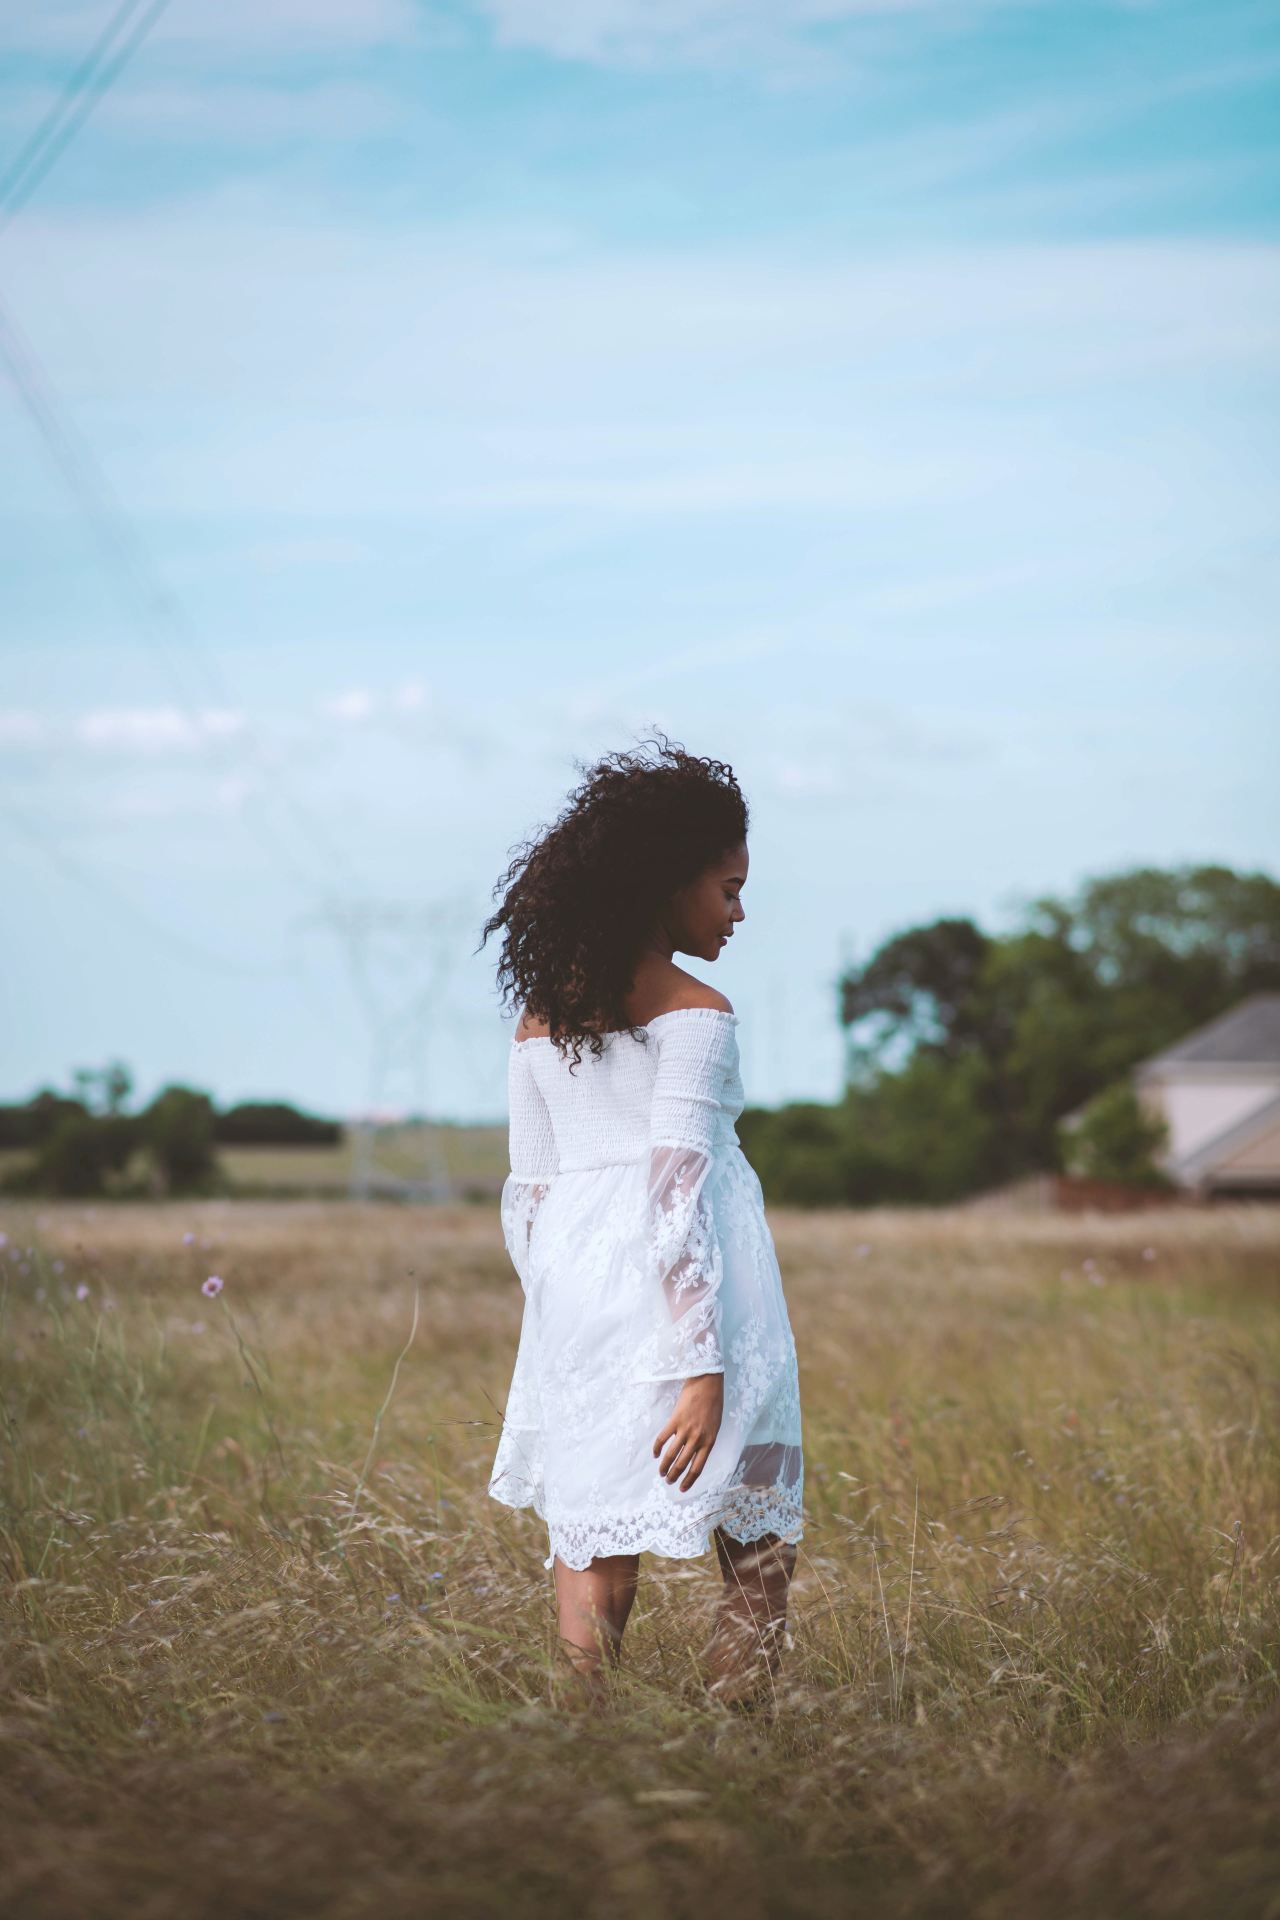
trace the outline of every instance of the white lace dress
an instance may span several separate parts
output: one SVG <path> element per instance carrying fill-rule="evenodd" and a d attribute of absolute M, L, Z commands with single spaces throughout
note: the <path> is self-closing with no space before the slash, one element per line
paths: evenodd
<path fill-rule="evenodd" d="M 532 1507 L 548 1524 L 547 1560 L 582 1570 L 597 1556 L 644 1551 L 684 1558 L 709 1551 L 715 1525 L 742 1542 L 773 1532 L 792 1542 L 802 1538 L 803 1461 L 796 1351 L 759 1181 L 742 1151 L 733 1124 L 744 1104 L 734 1015 L 701 1007 L 671 1010 L 649 1022 L 639 1040 L 627 1031 L 608 1033 L 598 1058 L 585 1046 L 575 1068 L 546 1036 L 511 1042 L 509 1057 L 510 1168 L 500 1201 L 504 1239 L 525 1294 L 521 1333 L 488 1492 L 509 1507 Z M 663 1479 L 652 1448 L 689 1376 L 714 1371 L 725 1374 L 722 1425 L 700 1476 L 688 1491 Z"/>

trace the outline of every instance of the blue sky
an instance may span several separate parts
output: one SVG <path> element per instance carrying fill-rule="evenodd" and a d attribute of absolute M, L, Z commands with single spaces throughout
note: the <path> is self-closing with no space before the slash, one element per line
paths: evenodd
<path fill-rule="evenodd" d="M 817 0 L 499 0 L 428 7 L 401 0 L 177 0 L 0 240 L 0 288 L 36 387 L 75 442 L 76 495 L 12 381 L 0 371 L 0 760 L 5 960 L 0 1097 L 118 1055 L 147 1092 L 175 1077 L 227 1098 L 284 1094 L 335 1112 L 419 1104 L 458 1120 L 502 1115 L 506 1037 L 492 980 L 497 945 L 472 953 L 508 848 L 553 815 L 582 762 L 659 726 L 736 767 L 753 809 L 746 926 L 710 977 L 735 1003 L 750 1100 L 832 1096 L 840 1084 L 835 974 L 900 927 L 951 912 L 1006 926 L 1022 900 L 1131 863 L 1207 859 L 1280 873 L 1276 731 L 1279 15 L 1249 4 L 865 4 Z M 103 0 L 55 0 L 0 23 L 0 168 L 20 147 L 113 11 Z M 115 501 L 112 559 L 81 496 Z"/>

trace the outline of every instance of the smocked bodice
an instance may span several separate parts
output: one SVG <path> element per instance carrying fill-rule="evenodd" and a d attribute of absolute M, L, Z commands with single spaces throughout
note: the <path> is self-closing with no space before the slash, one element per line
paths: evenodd
<path fill-rule="evenodd" d="M 704 1138 L 714 1152 L 739 1145 L 734 1123 L 745 1103 L 736 1036 L 737 1017 L 715 1008 L 695 1007 L 670 1010 L 644 1025 L 640 1040 L 625 1030 L 604 1034 L 602 1052 L 596 1057 L 584 1043 L 581 1060 L 572 1067 L 547 1036 L 509 1043 L 528 1067 L 532 1088 L 522 1075 L 512 1075 L 512 1101 L 528 1101 L 528 1113 L 512 1112 L 512 1139 L 532 1143 L 523 1150 L 540 1164 L 522 1170 L 534 1177 L 549 1170 L 553 1154 L 556 1172 L 566 1173 L 643 1160 L 655 1143 L 667 1139 Z M 665 1062 L 664 1083 L 672 1089 L 655 1112 L 655 1087 L 660 1059 Z"/>

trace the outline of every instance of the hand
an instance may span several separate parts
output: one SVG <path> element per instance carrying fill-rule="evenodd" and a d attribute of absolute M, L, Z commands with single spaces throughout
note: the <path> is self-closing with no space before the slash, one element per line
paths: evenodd
<path fill-rule="evenodd" d="M 723 1374 L 716 1372 L 693 1377 L 685 1382 L 671 1418 L 655 1439 L 652 1450 L 655 1457 L 662 1453 L 658 1472 L 672 1484 L 682 1471 L 686 1473 L 680 1490 L 687 1490 L 698 1478 L 718 1434 L 723 1412 Z"/>

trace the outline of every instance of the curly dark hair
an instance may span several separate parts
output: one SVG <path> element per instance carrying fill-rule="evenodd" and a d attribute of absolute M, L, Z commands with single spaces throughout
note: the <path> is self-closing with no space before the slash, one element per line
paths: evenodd
<path fill-rule="evenodd" d="M 584 1043 L 598 1057 L 605 1032 L 625 1030 L 643 1038 L 625 1007 L 642 941 L 668 897 L 746 839 L 749 811 L 730 765 L 713 758 L 693 756 L 656 728 L 652 739 L 638 742 L 638 750 L 609 753 L 590 767 L 572 762 L 584 776 L 554 823 L 511 851 L 511 864 L 492 890 L 502 900 L 484 927 L 477 953 L 496 930 L 505 929 L 497 976 L 503 1002 L 523 1000 L 530 1014 L 545 1021 L 562 1057 L 573 1045 L 573 1067 L 580 1063 Z"/>

